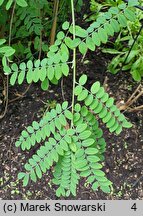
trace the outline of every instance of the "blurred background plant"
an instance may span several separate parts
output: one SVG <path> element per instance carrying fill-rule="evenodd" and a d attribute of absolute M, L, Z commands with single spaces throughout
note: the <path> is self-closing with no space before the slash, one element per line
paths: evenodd
<path fill-rule="evenodd" d="M 60 0 L 23 0 L 0 0 L 0 61 L 2 61 L 2 64 L 5 69 L 8 69 L 9 62 L 14 61 L 17 63 L 28 60 L 33 60 L 47 57 L 48 47 L 54 43 L 56 33 L 58 32 L 62 25 L 65 20 L 69 19 L 70 6 L 70 1 Z M 0 70 L 0 105 L 3 104 L 5 108 L 3 113 L 0 117 L 0 119 L 4 117 L 7 109 L 8 104 L 9 76 L 3 76 L 2 70 Z M 74 0 L 75 8 L 76 12 L 79 12 L 81 9 L 83 4 L 83 0 Z M 30 87 L 30 84 L 27 89 L 17 97 L 13 100 L 16 100 L 23 96 L 27 92 Z"/>
<path fill-rule="evenodd" d="M 28 8 L 26 5 L 21 7 L 17 4 L 14 11 L 14 15 L 13 19 L 11 37 L 11 46 L 16 50 L 14 57 L 19 61 L 26 59 L 36 59 L 42 55 L 43 58 L 46 54 L 49 46 L 56 33 L 60 28 L 62 24 L 68 17 L 70 9 L 70 1 L 58 0 L 49 0 L 51 1 L 43 0 L 28 0 Z M 3 2 L 0 8 L 0 39 L 5 38 L 8 42 L 9 34 L 10 22 L 11 16 L 15 1 L 11 0 L 9 1 L 1 1 Z M 81 10 L 83 2 L 82 0 L 75 0 L 75 3 L 77 12 Z"/>
<path fill-rule="evenodd" d="M 127 29 L 124 29 L 115 37 L 114 42 L 112 40 L 107 46 L 102 49 L 102 52 L 110 54 L 114 56 L 108 65 L 108 71 L 112 73 L 113 74 L 115 74 L 121 71 L 128 71 L 131 75 L 134 80 L 138 82 L 142 80 L 143 74 L 143 32 L 141 28 L 143 24 L 142 22 L 143 18 L 143 11 L 142 11 L 138 9 L 136 15 L 136 19 L 135 23 L 131 23 L 129 20 L 128 23 Z M 115 6 L 124 1 L 119 0 L 110 0 L 100 1 L 91 0 L 90 3 L 90 9 L 91 13 L 85 15 L 85 18 L 87 22 L 89 22 L 95 20 L 98 16 L 102 16 L 102 13 L 107 10 L 110 6 Z M 143 5 L 143 1 L 141 0 L 140 3 L 141 7 Z M 134 42 L 135 38 L 136 40 L 134 44 Z"/>
<path fill-rule="evenodd" d="M 114 43 L 112 49 L 108 49 L 108 48 L 101 50 L 106 53 L 115 54 L 115 55 L 111 61 L 108 66 L 108 71 L 112 73 L 113 74 L 115 74 L 121 71 L 129 71 L 132 76 L 133 79 L 138 82 L 142 80 L 143 74 L 143 31 L 140 31 L 141 27 L 142 25 L 141 21 L 143 18 L 143 12 L 138 10 L 136 22 L 135 21 L 134 25 L 130 22 L 128 23 L 128 27 L 125 31 L 121 31 Z M 138 37 L 135 43 L 134 42 L 135 39 L 137 35 L 138 35 Z M 138 33 L 138 32 L 139 32 L 140 30 L 139 36 Z"/>

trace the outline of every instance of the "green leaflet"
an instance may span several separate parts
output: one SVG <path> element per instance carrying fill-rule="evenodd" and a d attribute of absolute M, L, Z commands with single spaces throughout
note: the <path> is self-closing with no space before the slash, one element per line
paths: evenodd
<path fill-rule="evenodd" d="M 94 184 L 93 182 L 92 189 L 95 191 L 98 189 L 99 185 L 98 181 L 97 183 L 96 181 Z"/>
<path fill-rule="evenodd" d="M 0 6 L 3 4 L 4 0 L 0 0 Z"/>
<path fill-rule="evenodd" d="M 88 177 L 91 173 L 91 170 L 86 170 L 81 172 L 80 171 L 80 176 L 84 177 Z"/>
<path fill-rule="evenodd" d="M 37 178 L 34 170 L 32 170 L 30 174 L 30 177 L 32 181 L 36 182 L 37 180 Z"/>
<path fill-rule="evenodd" d="M 39 166 L 37 164 L 35 171 L 37 175 L 37 176 L 40 180 L 42 177 L 42 172 Z"/>
<path fill-rule="evenodd" d="M 122 27 L 126 27 L 127 23 L 126 17 L 122 14 L 119 14 L 118 16 L 118 20 L 120 24 Z"/>
<path fill-rule="evenodd" d="M 48 90 L 49 84 L 49 80 L 47 78 L 42 82 L 41 87 L 44 91 Z"/>
<path fill-rule="evenodd" d="M 79 45 L 79 51 L 82 52 L 80 53 L 84 55 L 84 53 L 85 55 L 88 49 L 87 44 L 86 43 L 82 41 Z"/>
<path fill-rule="evenodd" d="M 77 133 L 81 133 L 82 132 L 87 128 L 87 124 L 85 123 L 83 124 L 79 124 L 76 129 Z"/>
<path fill-rule="evenodd" d="M 99 170 L 96 170 L 94 171 L 96 176 L 101 176 L 99 177 L 105 176 L 105 173 L 103 171 Z"/>
<path fill-rule="evenodd" d="M 79 45 L 81 41 L 79 38 L 77 38 L 73 40 L 69 37 L 67 37 L 66 36 L 65 41 L 66 46 L 70 48 L 71 49 L 73 49 Z"/>
<path fill-rule="evenodd" d="M 96 100 L 95 98 L 91 104 L 90 103 L 90 108 L 93 110 L 95 110 L 95 107 L 96 109 L 99 104 L 99 101 L 96 97 Z"/>
<path fill-rule="evenodd" d="M 65 116 L 67 119 L 72 120 L 73 119 L 73 115 L 69 110 L 65 110 L 64 115 L 65 113 Z"/>
<path fill-rule="evenodd" d="M 98 163 L 90 163 L 91 168 L 96 169 L 97 170 L 102 168 L 102 165 Z"/>
<path fill-rule="evenodd" d="M 74 90 L 74 94 L 77 96 L 78 95 L 82 92 L 83 88 L 82 86 L 76 86 Z"/>
<path fill-rule="evenodd" d="M 18 72 L 14 72 L 10 78 L 10 84 L 13 86 L 16 82 L 18 74 Z"/>
<path fill-rule="evenodd" d="M 15 51 L 12 47 L 8 46 L 4 46 L 0 47 L 0 53 L 6 57 L 8 57 L 12 56 L 15 52 Z M 3 43 L 3 42 L 4 41 L 0 42 Z"/>
<path fill-rule="evenodd" d="M 108 186 L 100 186 L 101 190 L 106 193 L 110 193 L 111 191 L 110 187 Z"/>
<path fill-rule="evenodd" d="M 135 21 L 136 17 L 134 12 L 128 8 L 127 7 L 124 11 L 124 14 L 128 20 L 133 21 Z"/>
<path fill-rule="evenodd" d="M 96 82 L 91 86 L 91 90 L 92 94 L 95 94 L 99 91 L 100 87 L 100 83 L 98 81 Z"/>
<path fill-rule="evenodd" d="M 98 156 L 89 156 L 88 155 L 87 160 L 91 162 L 95 162 L 95 163 L 101 160 L 100 159 Z"/>
<path fill-rule="evenodd" d="M 116 21 L 118 20 L 112 19 L 110 22 L 111 25 L 114 30 L 114 32 L 119 32 L 120 31 L 120 27 L 118 22 Z M 107 29 L 107 33 L 108 35 L 108 31 Z"/>
<path fill-rule="evenodd" d="M 87 37 L 86 40 L 86 42 L 87 48 L 91 50 L 92 51 L 96 50 L 95 49 L 95 45 L 91 37 Z"/>
<path fill-rule="evenodd" d="M 62 109 L 65 110 L 66 110 L 68 106 L 68 102 L 66 101 L 62 103 Z"/>
<path fill-rule="evenodd" d="M 18 174 L 18 179 L 21 179 L 25 177 L 25 173 L 21 172 Z"/>
<path fill-rule="evenodd" d="M 139 1 L 137 0 L 129 0 L 128 3 L 129 8 L 130 7 L 139 5 Z"/>
<path fill-rule="evenodd" d="M 75 143 L 71 143 L 69 144 L 69 148 L 70 148 L 72 152 L 76 152 L 77 151 L 77 147 Z"/>
<path fill-rule="evenodd" d="M 103 87 L 100 87 L 100 88 L 96 95 L 97 98 L 102 98 L 103 97 L 105 92 Z"/>
<path fill-rule="evenodd" d="M 69 72 L 69 67 L 65 62 L 63 65 L 62 63 L 61 69 L 62 73 L 66 76 L 68 76 Z"/>
<path fill-rule="evenodd" d="M 82 101 L 86 99 L 88 95 L 88 92 L 85 88 L 78 96 L 77 100 L 80 101 Z"/>
<path fill-rule="evenodd" d="M 88 96 L 85 100 L 85 105 L 87 106 L 91 105 L 94 99 L 93 95 L 88 95 Z"/>
<path fill-rule="evenodd" d="M 103 43 L 107 43 L 107 41 L 108 39 L 106 30 L 102 28 L 101 27 L 98 31 L 98 33 L 99 37 L 102 42 Z"/>
<path fill-rule="evenodd" d="M 119 9 L 116 7 L 111 7 L 109 10 L 110 13 L 115 14 L 115 15 L 119 13 Z"/>
<path fill-rule="evenodd" d="M 66 21 L 66 22 L 63 23 L 62 28 L 64 30 L 65 30 L 69 29 L 70 23 Z"/>
<path fill-rule="evenodd" d="M 85 153 L 89 155 L 96 154 L 98 153 L 98 149 L 94 148 L 87 148 L 85 151 Z"/>
<path fill-rule="evenodd" d="M 64 39 L 65 35 L 66 34 L 62 31 L 60 31 L 57 35 L 57 39 L 61 40 Z"/>
<path fill-rule="evenodd" d="M 85 84 L 87 81 L 87 74 L 86 76 L 85 74 L 81 76 L 79 80 L 79 84 L 81 85 L 85 85 Z"/>
<path fill-rule="evenodd" d="M 78 102 L 77 105 L 76 103 L 74 108 L 77 113 L 79 113 L 81 109 L 81 106 Z"/>
<path fill-rule="evenodd" d="M 113 98 L 109 98 L 107 102 L 106 103 L 106 107 L 108 108 L 112 106 L 113 106 L 114 102 L 114 99 Z"/>
<path fill-rule="evenodd" d="M 39 125 L 38 122 L 34 121 L 33 120 L 32 127 L 33 125 L 33 129 L 38 130 L 39 129 Z"/>
<path fill-rule="evenodd" d="M 24 0 L 16 0 L 16 2 L 19 6 L 23 7 L 27 7 L 28 5 L 26 1 Z"/>
<path fill-rule="evenodd" d="M 49 66 L 47 70 L 47 76 L 50 81 L 54 78 L 55 71 L 53 66 Z"/>
<path fill-rule="evenodd" d="M 60 65 L 56 65 L 55 68 L 55 76 L 56 80 L 59 80 L 62 76 L 62 69 Z"/>
<path fill-rule="evenodd" d="M 76 26 L 75 30 L 76 32 L 76 36 L 84 38 L 87 37 L 88 34 L 87 31 L 79 26 Z"/>
<path fill-rule="evenodd" d="M 66 126 L 67 122 L 65 117 L 62 113 L 59 117 L 59 119 L 60 123 L 64 126 Z"/>
<path fill-rule="evenodd" d="M 94 109 L 94 112 L 97 114 L 101 112 L 103 108 L 103 107 L 102 103 L 98 103 L 97 107 Z"/>
<path fill-rule="evenodd" d="M 59 114 L 63 111 L 62 110 L 61 104 L 57 104 L 56 107 L 56 113 Z"/>
<path fill-rule="evenodd" d="M 24 178 L 23 179 L 23 185 L 24 187 L 28 185 L 29 179 L 29 174 L 25 174 Z"/>
<path fill-rule="evenodd" d="M 99 36 L 98 33 L 94 32 L 92 34 L 92 39 L 93 43 L 97 46 L 100 46 L 101 45 L 101 41 Z"/>
<path fill-rule="evenodd" d="M 127 128 L 131 128 L 132 126 L 132 124 L 130 122 L 124 121 L 122 125 L 123 127 Z"/>
<path fill-rule="evenodd" d="M 86 131 L 82 132 L 79 134 L 79 138 L 82 140 L 84 140 L 90 137 L 91 133 L 92 132 L 88 130 L 84 130 Z"/>
<path fill-rule="evenodd" d="M 90 138 L 89 139 L 85 139 L 87 140 L 82 141 L 82 146 L 85 147 L 91 146 L 95 141 L 94 139 Z"/>
<path fill-rule="evenodd" d="M 95 177 L 96 176 L 92 175 L 88 177 L 87 180 L 88 183 L 93 183 L 94 179 L 95 181 Z"/>
<path fill-rule="evenodd" d="M 105 23 L 104 26 L 104 28 L 106 32 L 109 36 L 113 36 L 114 34 L 114 28 L 113 28 L 111 23 L 109 24 L 110 23 Z M 98 35 L 98 37 L 99 37 L 99 36 Z"/>
<path fill-rule="evenodd" d="M 6 5 L 6 10 L 9 10 L 13 2 L 13 0 L 8 0 L 8 1 Z"/>

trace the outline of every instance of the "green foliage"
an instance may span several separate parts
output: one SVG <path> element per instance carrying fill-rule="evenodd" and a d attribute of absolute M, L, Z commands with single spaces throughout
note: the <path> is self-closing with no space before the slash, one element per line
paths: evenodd
<path fill-rule="evenodd" d="M 7 41 L 4 39 L 0 39 L 0 55 L 7 57 L 9 57 L 13 55 L 15 51 L 12 47 L 11 47 L 3 44 Z"/>
<path fill-rule="evenodd" d="M 75 95 L 77 96 L 77 100 L 80 101 L 84 101 L 85 105 L 85 106 L 89 107 L 89 108 L 93 113 L 97 114 L 106 125 L 110 132 L 114 132 L 117 134 L 119 134 L 122 130 L 123 127 L 128 128 L 132 127 L 130 123 L 127 123 L 127 121 L 124 116 L 114 104 L 114 99 L 112 98 L 105 92 L 103 87 L 100 87 L 100 84 L 97 80 L 91 87 L 90 91 L 89 91 L 80 84 L 81 85 L 78 84 L 75 89 Z"/>
<path fill-rule="evenodd" d="M 32 59 L 38 58 L 38 53 L 41 52 L 41 56 L 44 58 L 48 50 L 49 44 L 49 40 L 53 23 L 53 11 L 54 5 L 53 1 L 41 0 L 42 1 L 36 0 L 28 0 L 30 1 L 22 0 L 17 0 L 15 7 L 14 0 L 9 0 L 5 1 L 0 1 L 0 29 L 1 31 L 0 38 L 3 38 L 4 36 L 9 34 L 10 24 L 9 19 L 10 21 L 11 12 L 14 7 L 14 15 L 12 24 L 11 39 L 11 43 L 12 47 L 16 50 L 15 55 L 17 59 L 28 59 L 34 60 Z M 59 7 L 58 17 L 57 22 L 57 31 L 62 23 L 67 20 L 68 12 L 70 8 L 70 1 L 60 0 Z M 76 6 L 76 10 L 80 11 L 82 4 L 82 0 L 78 0 Z"/>
<path fill-rule="evenodd" d="M 75 82 L 74 94 L 77 104 L 69 106 L 67 100 L 61 104 L 57 104 L 56 107 L 46 112 L 44 116 L 39 122 L 35 121 L 21 132 L 21 135 L 15 143 L 16 147 L 20 147 L 23 151 L 31 149 L 37 145 L 36 151 L 29 159 L 24 166 L 24 170 L 18 174 L 18 179 L 23 180 L 23 186 L 27 186 L 30 181 L 37 182 L 52 166 L 53 174 L 53 183 L 57 186 L 56 195 L 59 197 L 72 195 L 76 196 L 77 188 L 80 178 L 83 176 L 95 192 L 99 187 L 103 192 L 110 193 L 112 182 L 108 180 L 102 169 L 103 167 L 104 155 L 106 148 L 106 143 L 103 137 L 103 132 L 99 125 L 98 119 L 101 119 L 108 129 L 110 133 L 120 134 L 123 128 L 130 128 L 132 125 L 127 121 L 125 117 L 114 104 L 114 99 L 108 95 L 98 81 L 92 84 L 90 89 L 85 88 L 88 76 L 82 75 L 79 80 L 79 82 Z M 78 26 L 74 26 L 68 22 L 64 22 L 62 26 L 63 30 L 58 33 L 55 43 L 48 50 L 47 57 L 42 60 L 29 61 L 18 64 L 14 63 L 8 66 L 6 60 L 3 65 L 5 74 L 10 75 L 10 84 L 15 86 L 16 80 L 20 86 L 26 78 L 27 83 L 35 82 L 36 84 L 40 79 L 42 89 L 45 90 L 49 87 L 49 81 L 55 85 L 63 76 L 68 76 L 70 71 L 69 64 L 74 67 L 75 61 L 70 62 L 70 52 L 76 48 L 84 55 L 88 49 L 92 51 L 102 44 L 106 44 L 110 36 L 112 36 L 122 28 L 127 26 L 127 20 L 131 21 L 135 18 L 134 11 L 126 4 L 122 4 L 111 8 L 90 25 L 86 30 Z M 33 20 L 31 23 L 31 18 L 26 17 L 22 20 L 29 19 L 26 23 L 33 27 Z M 17 1 L 19 5 L 24 7 L 26 1 Z M 73 28 L 75 28 L 75 37 L 73 37 Z M 1 41 L 3 44 L 5 41 Z"/>
<path fill-rule="evenodd" d="M 106 178 L 105 173 L 101 170 L 103 166 L 102 162 L 104 159 L 104 153 L 106 149 L 106 143 L 103 137 L 103 133 L 95 116 L 98 115 L 106 125 L 110 132 L 114 132 L 117 134 L 121 133 L 123 127 L 130 129 L 131 125 L 120 112 L 117 107 L 113 104 L 114 100 L 106 93 L 104 91 L 103 87 L 100 86 L 99 82 L 95 82 L 91 87 L 89 92 L 84 86 L 87 80 L 86 74 L 79 78 L 79 82 L 75 88 L 75 94 L 77 98 L 77 101 L 84 102 L 83 107 L 78 102 L 75 106 L 73 115 L 70 111 L 70 107 L 68 107 L 68 102 L 65 102 L 61 105 L 57 103 L 56 108 L 47 113 L 40 122 L 33 121 L 32 125 L 27 127 L 21 134 L 20 139 L 16 142 L 16 146 L 21 148 L 23 150 L 32 148 L 37 143 L 45 142 L 28 161 L 24 167 L 26 172 L 19 173 L 18 178 L 23 180 L 23 186 L 27 185 L 30 179 L 35 182 L 39 179 L 41 179 L 43 174 L 53 166 L 55 167 L 53 173 L 53 183 L 57 185 L 56 195 L 59 197 L 72 195 L 76 196 L 77 187 L 80 177 L 85 177 L 93 190 L 97 190 L 99 186 L 103 192 L 109 193 L 112 183 Z M 69 120 L 73 120 L 73 126 L 69 127 Z"/>
<path fill-rule="evenodd" d="M 105 13 L 101 11 L 103 11 L 107 8 L 112 7 L 116 7 L 120 4 L 124 2 L 121 0 L 104 0 L 101 2 L 102 1 L 90 0 L 90 7 L 91 15 L 85 15 L 86 21 L 91 21 L 92 19 L 92 21 L 96 20 L 99 15 L 99 14 L 103 14 Z"/>
<path fill-rule="evenodd" d="M 125 4 L 122 4 L 117 7 L 111 7 L 108 12 L 105 12 L 103 16 L 98 18 L 97 21 L 93 22 L 86 30 L 78 26 L 75 27 L 76 35 L 76 39 L 72 40 L 70 35 L 65 34 L 65 30 L 70 32 L 70 34 L 73 34 L 73 26 L 66 22 L 62 25 L 63 31 L 61 31 L 57 34 L 57 38 L 54 45 L 49 48 L 47 58 L 43 59 L 42 61 L 38 60 L 34 62 L 30 60 L 26 63 L 24 62 L 17 66 L 14 62 L 10 68 L 6 67 L 5 74 L 12 74 L 10 80 L 11 85 L 14 85 L 17 80 L 19 84 L 22 84 L 25 78 L 28 83 L 41 81 L 42 85 L 41 86 L 43 90 L 47 89 L 49 85 L 49 81 L 55 84 L 57 84 L 59 80 L 63 75 L 68 77 L 69 71 L 69 50 L 77 47 L 82 54 L 86 53 L 88 49 L 92 51 L 96 50 L 96 46 L 100 46 L 101 43 L 107 43 L 109 37 L 114 35 L 114 33 L 119 32 L 121 28 L 127 26 L 127 20 L 131 21 L 135 20 L 135 14 L 129 6 Z M 131 14 L 130 16 L 126 14 Z"/>
<path fill-rule="evenodd" d="M 16 0 L 16 4 L 21 7 L 27 7 L 28 6 L 27 1 L 23 0 Z M 14 1 L 15 0 L 7 0 L 6 6 L 6 10 L 9 10 Z M 4 0 L 0 0 L 0 7 L 4 2 Z"/>
<path fill-rule="evenodd" d="M 114 44 L 114 47 L 109 49 L 108 48 L 104 48 L 102 51 L 105 53 L 109 53 L 110 54 L 115 55 L 112 59 L 108 66 L 108 71 L 112 73 L 113 74 L 115 74 L 121 71 L 121 70 L 125 71 L 129 71 L 135 81 L 141 81 L 141 80 L 143 76 L 142 66 L 143 62 L 142 55 L 142 48 L 143 32 L 141 32 L 137 40 L 132 48 L 130 53 L 128 56 L 128 53 L 129 49 L 132 45 L 137 34 L 141 26 L 140 20 L 143 18 L 143 16 L 141 12 L 138 12 L 134 24 L 133 23 L 129 23 L 127 30 L 122 30 L 116 40 Z M 128 45 L 124 46 L 124 44 L 125 43 Z M 126 58 L 126 62 L 125 60 Z"/>
<path fill-rule="evenodd" d="M 113 43 L 113 48 L 105 48 L 102 50 L 104 53 L 108 53 L 116 56 L 112 59 L 108 66 L 108 71 L 112 73 L 113 74 L 115 74 L 121 71 L 121 69 L 124 71 L 129 71 L 132 77 L 135 81 L 141 81 L 142 77 L 143 77 L 142 66 L 143 61 L 141 55 L 142 57 L 142 39 L 143 35 L 142 32 L 141 32 L 126 61 L 127 62 L 124 62 L 128 53 L 129 48 L 130 48 L 133 43 L 136 36 L 141 26 L 141 21 L 143 17 L 142 12 L 143 11 L 137 10 L 135 15 L 133 10 L 126 8 L 124 11 L 125 17 L 130 21 L 126 23 L 126 20 L 124 20 L 123 16 L 117 18 L 121 25 L 126 26 L 127 26 L 127 29 L 121 29 L 120 33 L 115 41 L 114 45 Z M 91 0 L 90 3 L 91 7 L 90 8 L 92 12 L 96 13 L 91 16 L 90 16 L 89 20 L 95 20 L 98 16 L 102 16 L 105 14 L 101 11 L 104 10 L 104 7 L 114 6 L 120 5 L 121 1 L 120 0 L 118 1 L 106 0 L 101 4 L 94 0 Z M 117 25 L 116 20 L 111 20 L 113 29 L 118 32 L 119 31 L 118 23 Z M 129 2 L 128 6 L 131 7 L 139 4 L 139 2 L 135 0 L 136 1 L 129 1 Z M 113 35 L 113 31 L 112 33 L 111 27 L 109 31 L 111 35 L 112 37 Z M 96 41 L 98 41 L 100 47 L 100 43 L 96 37 Z M 110 8 L 114 13 L 114 9 Z M 97 37 L 97 35 L 94 36 Z"/>
<path fill-rule="evenodd" d="M 21 138 L 16 142 L 16 146 L 18 147 L 21 146 L 22 150 L 29 149 L 36 144 L 36 142 L 40 143 L 43 139 L 44 140 L 52 134 L 54 134 L 56 130 L 60 130 L 61 132 L 61 128 L 66 126 L 67 122 L 65 117 L 66 115 L 69 119 L 70 117 L 70 115 L 69 116 L 66 114 L 67 112 L 68 103 L 66 102 L 65 101 L 62 105 L 62 106 L 59 104 L 57 104 L 56 109 L 52 109 L 51 111 L 46 113 L 46 114 L 43 118 L 39 123 L 35 121 L 31 124 L 33 125 L 28 127 L 21 133 Z M 68 111 L 69 113 L 67 114 L 72 114 Z"/>
<path fill-rule="evenodd" d="M 3 45 L 7 42 L 6 41 L 5 39 L 0 39 L 0 57 L 2 57 L 2 59 L 3 69 L 8 71 L 10 74 L 10 69 L 7 64 L 7 61 L 9 61 L 9 59 L 15 52 L 15 51 L 11 46 Z"/>

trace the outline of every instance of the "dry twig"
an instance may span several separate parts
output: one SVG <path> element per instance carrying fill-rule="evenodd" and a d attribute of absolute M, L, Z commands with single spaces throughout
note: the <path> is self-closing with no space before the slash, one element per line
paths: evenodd
<path fill-rule="evenodd" d="M 139 84 L 139 85 L 135 90 L 128 100 L 123 104 L 121 106 L 119 102 L 117 105 L 120 110 L 127 111 L 127 110 L 131 112 L 138 111 L 143 109 L 143 105 L 138 106 L 133 108 L 131 108 L 131 105 L 135 102 L 142 96 L 143 96 L 143 89 L 141 84 Z"/>

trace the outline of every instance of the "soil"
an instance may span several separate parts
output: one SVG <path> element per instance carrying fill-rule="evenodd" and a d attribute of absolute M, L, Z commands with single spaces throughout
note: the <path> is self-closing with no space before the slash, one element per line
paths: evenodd
<path fill-rule="evenodd" d="M 32 183 L 23 189 L 22 183 L 17 181 L 17 173 L 23 169 L 23 165 L 33 153 L 32 151 L 28 152 L 23 152 L 15 147 L 15 142 L 24 128 L 31 124 L 33 120 L 39 120 L 48 106 L 52 108 L 56 102 L 62 102 L 63 100 L 61 89 L 61 83 L 57 86 L 50 86 L 49 90 L 45 92 L 40 89 L 40 84 L 32 84 L 26 95 L 20 99 L 9 104 L 7 113 L 4 119 L 1 120 L 0 125 L 0 176 L 0 199 L 13 199 L 58 199 L 55 195 L 55 187 L 51 181 L 52 172 L 51 170 L 46 174 L 44 174 L 42 180 L 39 180 L 36 184 Z M 143 131 L 142 127 L 143 123 L 143 112 L 139 111 L 134 113 L 124 112 L 125 115 L 134 126 L 130 129 L 125 129 L 119 136 L 111 135 L 107 129 L 101 124 L 104 131 L 104 137 L 107 143 L 107 150 L 105 154 L 105 166 L 104 170 L 109 178 L 113 183 L 113 190 L 111 194 L 102 193 L 101 191 L 93 192 L 89 186 L 85 184 L 85 179 L 81 179 L 77 192 L 77 196 L 75 197 L 71 196 L 65 199 L 89 199 L 93 200 L 114 199 L 143 199 L 143 148 Z M 103 84 L 106 76 L 107 79 L 107 92 L 114 97 L 116 102 L 122 101 L 126 101 L 139 84 L 134 82 L 129 73 L 120 73 L 115 76 L 106 72 L 109 56 L 104 55 L 98 51 L 96 52 L 87 54 L 83 62 L 82 63 L 79 55 L 78 59 L 78 77 L 83 73 L 88 74 L 89 80 L 87 88 L 95 81 L 98 80 Z M 63 83 L 63 88 L 65 99 L 70 101 L 72 85 L 72 74 L 68 78 L 64 78 Z M 9 100 L 15 98 L 17 94 L 24 92 L 27 87 L 27 83 L 21 86 L 10 87 L 9 92 Z M 143 97 L 136 102 L 133 106 L 143 105 Z"/>

